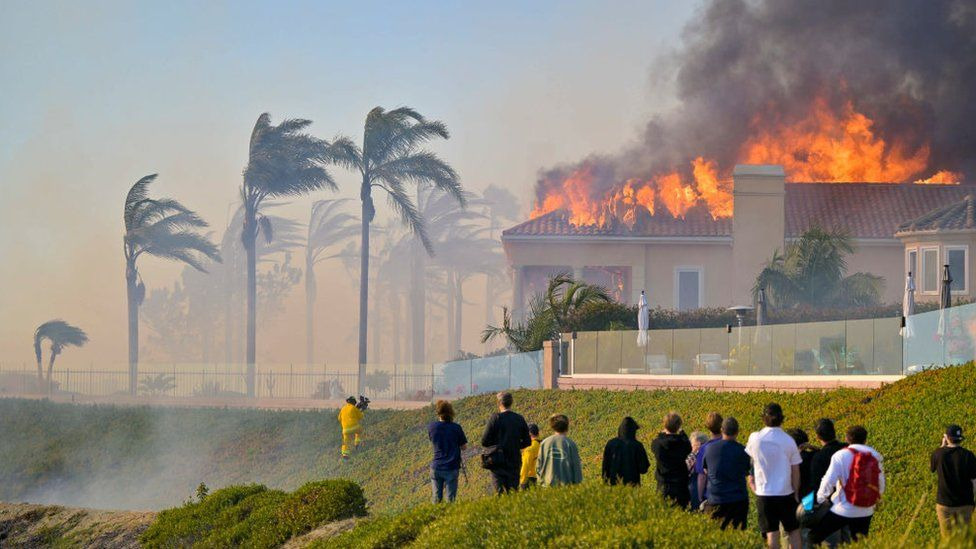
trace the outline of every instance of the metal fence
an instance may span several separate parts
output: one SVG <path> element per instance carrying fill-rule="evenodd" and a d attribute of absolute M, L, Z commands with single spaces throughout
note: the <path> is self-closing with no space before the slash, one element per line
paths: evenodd
<path fill-rule="evenodd" d="M 433 364 L 368 364 L 363 367 L 362 388 L 357 365 L 303 365 L 283 364 L 257 365 L 255 377 L 255 397 L 265 399 L 306 399 L 341 400 L 352 394 L 362 394 L 376 401 L 430 401 L 434 398 L 455 398 L 514 387 L 541 387 L 541 351 Z M 37 369 L 24 364 L 15 365 L 0 363 L 0 396 L 51 394 L 78 395 L 97 397 L 128 397 L 129 377 L 127 365 L 122 364 L 55 367 L 50 384 L 39 379 Z M 183 363 L 167 364 L 149 363 L 140 365 L 138 376 L 138 395 L 180 398 L 246 398 L 247 378 L 244 366 L 239 364 L 215 364 Z"/>
<path fill-rule="evenodd" d="M 579 332 L 574 337 L 564 333 L 563 338 L 569 342 L 565 370 L 574 374 L 723 375 L 901 375 L 914 373 L 930 367 L 941 367 L 976 360 L 976 303 L 909 316 L 904 322 L 901 317 L 757 326 L 694 329 L 649 330 L 647 346 L 638 346 L 636 331 Z"/>

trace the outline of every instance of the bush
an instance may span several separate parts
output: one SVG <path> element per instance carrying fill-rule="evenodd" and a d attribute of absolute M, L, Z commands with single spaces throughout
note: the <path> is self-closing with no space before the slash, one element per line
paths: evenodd
<path fill-rule="evenodd" d="M 279 516 L 282 523 L 292 535 L 307 531 L 320 524 L 347 518 L 363 516 L 366 514 L 366 502 L 361 486 L 349 480 L 338 479 L 312 482 L 306 484 L 288 496 L 281 507 Z"/>
<path fill-rule="evenodd" d="M 571 313 L 560 329 L 563 333 L 581 331 L 637 330 L 637 307 L 612 302 L 589 304 Z M 838 309 L 802 307 L 786 309 L 769 309 L 767 323 L 780 324 L 896 317 L 901 315 L 902 307 L 900 303 L 882 306 Z M 737 324 L 736 314 L 723 308 L 706 308 L 687 311 L 677 311 L 672 309 L 654 308 L 649 311 L 650 329 L 714 328 Z M 924 302 L 916 304 L 916 314 L 937 309 L 937 303 Z M 754 311 L 746 315 L 746 325 L 755 324 Z"/>
<path fill-rule="evenodd" d="M 608 487 L 596 481 L 579 486 L 533 490 L 499 498 L 489 498 L 452 505 L 424 505 L 402 514 L 368 521 L 328 543 L 329 547 L 372 549 L 407 546 L 428 547 L 574 547 L 729 546 L 748 547 L 761 545 L 759 537 L 751 532 L 721 531 L 707 518 L 672 508 L 661 499 L 654 488 Z"/>
<path fill-rule="evenodd" d="M 311 545 L 309 549 L 333 548 L 338 549 L 391 549 L 403 546 L 414 541 L 424 528 L 442 516 L 448 507 L 444 505 L 422 504 L 402 513 L 381 515 L 360 523 L 354 530 L 345 533 L 331 540 L 323 540 Z"/>
<path fill-rule="evenodd" d="M 308 531 L 324 523 L 365 514 L 365 501 L 361 488 L 354 483 L 343 479 L 308 483 L 292 494 L 266 488 L 260 485 L 232 486 L 218 490 L 194 503 L 188 503 L 178 508 L 162 511 L 140 539 L 144 547 L 238 547 L 270 548 L 279 546 L 291 537 Z"/>

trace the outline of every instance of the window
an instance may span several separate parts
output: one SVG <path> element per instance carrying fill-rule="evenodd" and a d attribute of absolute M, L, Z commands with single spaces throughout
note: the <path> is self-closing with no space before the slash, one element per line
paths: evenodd
<path fill-rule="evenodd" d="M 950 274 L 953 280 L 951 289 L 953 294 L 963 294 L 968 293 L 968 246 L 945 246 L 946 261 L 950 269 Z"/>
<path fill-rule="evenodd" d="M 939 289 L 939 285 L 940 273 L 938 255 L 938 248 L 923 248 L 921 251 L 922 256 L 921 275 L 921 291 L 924 293 L 938 293 Z"/>
<path fill-rule="evenodd" d="M 918 269 L 918 252 L 917 248 L 913 248 L 906 251 L 906 273 L 911 274 L 917 282 L 919 274 Z"/>
<path fill-rule="evenodd" d="M 702 304 L 703 282 L 702 267 L 678 267 L 675 271 L 675 303 L 678 310 L 688 310 L 701 308 Z"/>

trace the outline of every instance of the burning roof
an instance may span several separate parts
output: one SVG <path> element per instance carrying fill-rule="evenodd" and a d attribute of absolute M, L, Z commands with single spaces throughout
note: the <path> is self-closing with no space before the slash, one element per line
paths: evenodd
<path fill-rule="evenodd" d="M 976 104 L 967 95 L 976 84 L 976 7 L 952 0 L 910 0 L 821 3 L 798 0 L 710 1 L 684 30 L 683 42 L 670 59 L 655 66 L 667 68 L 654 77 L 672 82 L 677 94 L 676 107 L 651 118 L 636 143 L 615 154 L 594 156 L 540 173 L 531 218 L 552 220 L 556 211 L 580 232 L 646 232 L 651 228 L 692 234 L 721 232 L 732 212 L 732 167 L 737 164 L 782 164 L 789 182 L 955 183 L 976 171 Z M 686 220 L 687 228 L 671 227 L 674 220 Z M 703 207 L 712 221 L 700 219 Z"/>
<path fill-rule="evenodd" d="M 976 189 L 974 185 L 938 184 L 856 183 L 796 183 L 785 184 L 785 216 L 786 238 L 796 237 L 813 226 L 844 230 L 856 238 L 875 239 L 892 239 L 901 225 L 934 210 L 962 201 Z M 666 211 L 653 214 L 637 209 L 633 223 L 625 223 L 614 218 L 602 225 L 579 225 L 572 222 L 571 214 L 564 210 L 549 212 L 504 231 L 503 238 L 542 237 L 714 237 L 732 236 L 732 217 L 712 217 L 706 204 L 699 203 L 685 210 L 683 217 L 677 217 Z"/>

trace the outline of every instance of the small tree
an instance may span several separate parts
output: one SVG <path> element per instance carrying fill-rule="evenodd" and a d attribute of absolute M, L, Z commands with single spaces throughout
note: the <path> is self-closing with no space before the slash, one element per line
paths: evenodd
<path fill-rule="evenodd" d="M 82 346 L 89 341 L 87 334 L 81 329 L 62 320 L 51 320 L 40 325 L 35 331 L 33 339 L 33 344 L 37 362 L 39 380 L 44 381 L 42 366 L 42 343 L 46 338 L 50 343 L 50 354 L 47 373 L 47 383 L 50 388 L 54 363 L 57 356 L 68 346 Z"/>

